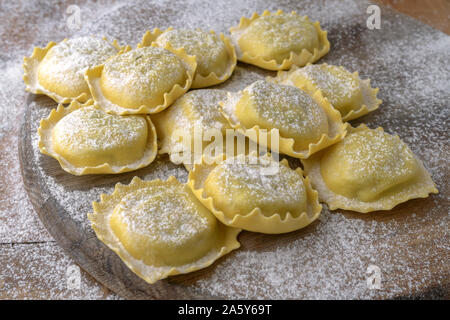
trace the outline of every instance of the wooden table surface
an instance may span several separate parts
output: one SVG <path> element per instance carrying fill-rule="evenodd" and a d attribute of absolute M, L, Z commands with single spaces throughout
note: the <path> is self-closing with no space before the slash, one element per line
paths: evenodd
<path fill-rule="evenodd" d="M 382 4 L 397 10 L 403 13 L 413 17 L 442 31 L 450 35 L 450 0 L 375 0 L 374 2 Z"/>
<path fill-rule="evenodd" d="M 17 136 L 23 114 L 22 109 L 25 93 L 23 87 L 3 85 L 0 89 L 0 258 L 0 299 L 114 299 L 119 298 L 99 284 L 83 271 L 79 269 L 54 241 L 42 225 L 30 204 L 24 189 L 20 171 L 17 150 Z M 72 30 L 67 30 L 65 20 L 70 12 L 66 11 L 71 4 L 79 2 L 80 6 L 86 1 L 60 1 L 53 5 L 47 5 L 43 2 L 11 1 L 0 2 L 0 68 L 4 82 L 17 83 L 17 78 L 22 76 L 17 68 L 24 54 L 29 54 L 33 43 L 52 40 L 52 34 L 41 35 L 32 27 L 43 23 L 54 24 L 54 33 L 70 36 Z M 377 0 L 378 3 L 385 4 L 450 34 L 449 16 L 450 12 L 450 0 Z M 107 6 L 110 1 L 99 1 L 98 6 Z M 88 14 L 95 16 L 97 14 L 94 10 Z M 449 299 L 448 292 L 443 295 Z M 37 37 L 44 38 L 37 41 Z"/>

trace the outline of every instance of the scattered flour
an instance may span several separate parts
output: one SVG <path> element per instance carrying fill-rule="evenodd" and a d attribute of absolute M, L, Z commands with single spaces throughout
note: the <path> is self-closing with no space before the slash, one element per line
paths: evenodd
<path fill-rule="evenodd" d="M 331 213 L 325 207 L 319 222 L 293 234 L 277 236 L 261 235 L 251 241 L 246 232 L 241 235 L 243 247 L 216 263 L 214 270 L 194 281 L 192 286 L 205 292 L 237 298 L 356 298 L 389 297 L 406 294 L 415 295 L 424 288 L 448 282 L 449 272 L 448 204 L 450 151 L 447 147 L 449 139 L 448 135 L 450 66 L 448 62 L 450 47 L 450 37 L 416 21 L 382 9 L 382 30 L 366 30 L 367 1 L 339 0 L 301 2 L 284 0 L 269 2 L 260 0 L 219 2 L 209 1 L 166 0 L 157 2 L 137 1 L 126 3 L 118 1 L 99 1 L 95 3 L 80 4 L 82 24 L 80 30 L 69 30 L 65 3 L 31 5 L 26 1 L 0 2 L 0 18 L 7 27 L 0 31 L 0 68 L 2 75 L 0 86 L 0 154 L 2 170 L 0 197 L 0 239 L 2 243 L 52 240 L 35 216 L 21 183 L 17 146 L 19 127 L 23 115 L 25 96 L 21 65 L 23 56 L 31 54 L 31 44 L 45 46 L 50 40 L 59 41 L 67 37 L 93 34 L 119 40 L 121 44 L 136 45 L 147 29 L 174 27 L 211 29 L 224 33 L 244 15 L 248 17 L 255 11 L 283 9 L 287 11 L 294 10 L 320 21 L 323 28 L 328 31 L 331 49 L 322 61 L 343 66 L 351 71 L 360 71 L 361 78 L 372 78 L 372 85 L 380 88 L 379 97 L 384 101 L 378 110 L 351 124 L 366 123 L 372 128 L 382 126 L 388 133 L 398 134 L 425 163 L 441 193 L 429 199 L 416 201 L 402 207 L 407 213 L 363 215 L 351 213 Z M 20 298 L 19 292 L 28 292 L 27 297 L 56 298 L 106 298 L 102 291 L 82 273 L 83 291 L 74 296 L 63 286 L 65 269 L 72 263 L 53 242 L 40 245 L 0 245 L 0 261 L 5 270 L 0 276 L 0 293 L 13 298 Z M 147 168 L 112 179 L 108 184 L 96 186 L 85 177 L 86 189 L 68 189 L 59 182 L 63 175 L 51 176 L 45 173 L 49 166 L 57 166 L 56 161 L 38 153 L 35 135 L 33 152 L 37 168 L 55 197 L 84 228 L 90 228 L 86 218 L 91 201 L 98 200 L 100 193 L 111 193 L 116 180 L 129 183 L 134 173 L 145 179 L 174 175 L 185 181 L 187 172 L 182 168 L 171 164 L 165 158 L 160 158 Z M 252 82 L 275 73 L 240 64 L 231 79 L 218 87 L 233 91 L 241 90 Z M 366 269 L 371 263 L 380 266 L 382 277 L 382 290 L 368 290 L 366 284 Z M 47 116 L 50 109 L 33 107 L 33 127 L 37 128 L 39 119 Z M 9 265 L 8 260 L 22 261 L 21 265 Z M 426 202 L 432 202 L 427 206 L 420 206 Z"/>
<path fill-rule="evenodd" d="M 0 261 L 2 268 L 2 272 L 0 275 L 0 296 L 4 298 L 15 299 L 118 299 L 117 295 L 102 287 L 91 277 L 77 267 L 73 262 L 57 244 L 53 242 L 48 242 L 44 243 L 22 244 L 13 244 L 3 245 L 0 249 Z M 78 271 L 80 271 L 80 277 L 78 277 Z"/>

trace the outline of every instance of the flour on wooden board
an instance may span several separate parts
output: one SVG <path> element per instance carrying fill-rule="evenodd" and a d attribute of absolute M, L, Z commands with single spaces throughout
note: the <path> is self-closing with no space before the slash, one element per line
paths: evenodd
<path fill-rule="evenodd" d="M 450 37 L 407 18 L 401 18 L 396 14 L 382 12 L 382 30 L 364 31 L 368 3 L 363 1 L 327 1 L 325 6 L 312 1 L 301 5 L 296 1 L 281 1 L 281 6 L 274 2 L 233 0 L 228 3 L 218 2 L 178 0 L 153 3 L 139 1 L 129 4 L 113 1 L 101 1 L 80 6 L 82 14 L 82 28 L 76 31 L 66 29 L 64 17 L 66 7 L 59 5 L 33 8 L 25 1 L 2 4 L 1 17 L 12 11 L 23 12 L 23 19 L 13 21 L 17 30 L 30 30 L 36 46 L 45 46 L 50 40 L 59 41 L 66 37 L 93 34 L 119 40 L 123 44 L 136 45 L 147 29 L 173 27 L 213 29 L 217 32 L 227 32 L 228 27 L 237 24 L 241 16 L 250 16 L 255 11 L 301 8 L 299 14 L 308 14 L 313 21 L 319 20 L 328 34 L 331 45 L 330 53 L 321 61 L 331 64 L 342 65 L 350 71 L 359 71 L 361 78 L 372 78 L 372 86 L 380 88 L 379 97 L 384 101 L 378 110 L 352 123 L 356 125 L 363 121 L 373 128 L 381 125 L 386 132 L 399 135 L 423 161 L 440 190 L 440 194 L 432 196 L 433 208 L 430 212 L 412 212 L 400 223 L 387 217 L 384 221 L 364 220 L 323 210 L 320 222 L 311 227 L 311 232 L 263 250 L 238 250 L 218 262 L 212 272 L 195 281 L 192 286 L 204 292 L 236 298 L 368 298 L 376 296 L 393 296 L 407 292 L 414 293 L 426 283 L 442 283 L 448 271 L 446 258 L 429 251 L 422 243 L 412 249 L 397 239 L 417 238 L 430 225 L 436 230 L 448 230 L 449 218 L 447 213 L 448 169 L 449 149 L 444 147 L 448 142 L 448 130 L 449 108 L 444 105 L 449 99 L 450 67 L 447 62 L 450 49 Z M 0 83 L 0 137 L 4 143 L 0 151 L 1 159 L 12 159 L 7 161 L 0 161 L 1 171 L 7 174 L 1 180 L 1 192 L 8 195 L 7 199 L 0 199 L 0 236 L 2 241 L 27 241 L 32 236 L 43 241 L 51 239 L 36 218 L 20 182 L 16 138 L 6 138 L 10 132 L 18 133 L 18 126 L 23 115 L 25 96 L 21 65 L 23 56 L 31 54 L 30 40 L 14 43 L 15 37 L 1 37 L 0 44 L 9 50 L 1 55 L 0 64 L 3 79 Z M 40 164 L 56 161 L 39 154 L 36 133 L 33 137 L 33 152 L 38 169 L 47 186 L 55 197 L 84 228 L 90 228 L 85 214 L 91 210 L 91 201 L 99 199 L 100 193 L 111 193 L 114 186 L 107 185 L 84 190 L 68 190 L 54 177 L 46 175 Z M 217 87 L 233 91 L 241 90 L 252 82 L 275 73 L 240 64 L 231 79 Z M 159 158 L 141 177 L 146 179 L 163 178 L 173 174 L 185 182 L 186 172 L 182 167 L 169 164 L 165 158 Z M 391 286 L 378 291 L 367 290 L 365 270 L 370 263 L 380 267 L 386 283 Z M 17 251 L 1 248 L 2 254 L 20 256 L 22 260 L 33 261 L 45 252 L 51 255 L 54 249 Z M 54 270 L 54 274 L 42 274 L 39 264 L 20 269 L 36 278 L 57 277 L 61 270 Z M 34 109 L 32 126 L 35 133 L 40 118 L 47 117 L 49 109 Z M 450 251 L 447 233 L 443 233 L 441 238 L 432 244 L 437 248 Z M 92 298 L 100 297 L 94 285 L 85 295 Z M 50 291 L 51 298 L 61 297 L 57 292 Z M 413 266 L 417 261 L 423 261 L 423 267 Z"/>

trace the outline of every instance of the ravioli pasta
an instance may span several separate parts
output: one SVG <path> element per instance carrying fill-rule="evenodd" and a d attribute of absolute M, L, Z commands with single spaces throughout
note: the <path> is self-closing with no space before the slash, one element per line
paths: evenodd
<path fill-rule="evenodd" d="M 126 114 L 146 114 L 159 112 L 165 109 L 190 88 L 196 67 L 195 57 L 188 56 L 183 49 L 159 48 L 154 46 L 138 48 L 116 56 L 109 60 L 104 64 L 88 70 L 85 76 L 89 86 L 96 105 L 107 112 L 121 115 Z"/>
<path fill-rule="evenodd" d="M 419 159 L 415 156 L 406 144 L 400 140 L 398 136 L 393 136 L 386 133 L 381 128 L 371 129 L 363 124 L 356 128 L 352 128 L 347 136 L 340 142 L 306 160 L 303 161 L 305 172 L 311 180 L 313 186 L 318 190 L 320 199 L 324 202 L 333 210 L 338 208 L 360 212 L 367 212 L 379 210 L 389 210 L 398 204 L 414 198 L 425 198 L 430 193 L 438 192 L 430 176 Z"/>
<path fill-rule="evenodd" d="M 190 91 L 180 98 L 168 109 L 153 116 L 160 142 L 160 148 L 159 153 L 168 153 L 174 163 L 178 163 L 184 159 L 183 164 L 188 168 L 202 156 L 202 152 L 217 139 L 223 139 L 226 129 L 230 128 L 228 123 L 219 110 L 219 101 L 225 100 L 227 96 L 227 92 L 223 90 L 213 89 L 202 89 Z M 196 153 L 194 139 L 197 138 L 201 143 L 199 152 Z M 220 134 L 220 136 L 211 136 L 211 140 L 203 141 L 203 135 L 210 134 Z M 223 148 L 219 148 L 221 153 Z M 224 141 L 222 141 L 222 146 L 224 145 Z"/>
<path fill-rule="evenodd" d="M 238 130 L 251 139 L 260 139 L 255 142 L 273 147 L 270 140 L 262 141 L 257 133 L 264 129 L 268 132 L 276 128 L 279 132 L 279 152 L 298 158 L 307 158 L 312 154 L 342 139 L 345 135 L 345 126 L 342 122 L 339 112 L 333 109 L 329 103 L 321 96 L 320 92 L 316 92 L 312 97 L 302 90 L 292 86 L 279 84 L 258 80 L 237 94 L 230 94 L 226 102 L 221 104 L 223 113 L 233 128 Z"/>
<path fill-rule="evenodd" d="M 341 114 L 344 121 L 348 121 L 362 116 L 377 109 L 382 101 L 377 98 L 378 88 L 371 88 L 369 79 L 365 80 L 360 79 L 358 72 L 351 73 L 343 67 L 339 66 L 325 64 L 314 65 L 310 64 L 302 68 L 293 67 L 290 71 L 280 71 L 276 78 L 271 78 L 270 81 L 287 84 L 291 84 L 300 88 L 310 93 L 313 93 L 319 90 Z"/>
<path fill-rule="evenodd" d="M 237 239 L 241 230 L 271 234 L 281 234 L 301 229 L 318 220 L 324 202 L 331 210 L 342 209 L 364 213 L 389 209 L 412 198 L 424 198 L 438 191 L 424 165 L 399 137 L 385 133 L 382 128 L 372 129 L 363 124 L 355 129 L 345 122 L 362 116 L 377 109 L 382 101 L 377 98 L 378 88 L 372 88 L 369 79 L 365 80 L 341 66 L 315 63 L 329 52 L 330 44 L 320 24 L 296 13 L 270 12 L 266 10 L 261 15 L 254 13 L 250 18 L 242 17 L 238 26 L 230 28 L 230 37 L 197 29 L 155 29 L 147 31 L 135 49 L 95 37 L 82 37 L 50 43 L 44 48 L 34 48 L 32 55 L 24 58 L 24 80 L 27 91 L 48 96 L 60 104 L 40 124 L 38 131 L 40 152 L 56 159 L 63 170 L 74 175 L 123 173 L 146 167 L 160 154 L 168 154 L 171 162 L 184 165 L 189 172 L 187 183 L 182 183 L 172 176 L 165 180 L 144 181 L 135 176 L 128 186 L 117 183 L 112 194 L 102 194 L 88 217 L 98 239 L 115 252 L 133 272 L 150 284 L 173 275 L 182 274 L 208 267 L 221 257 L 241 246 Z M 277 76 L 255 81 L 239 92 L 212 89 L 189 90 L 221 84 L 231 77 L 236 68 L 237 60 L 265 69 L 278 71 Z M 244 75 L 238 70 L 231 85 L 217 86 L 228 88 L 262 78 L 260 71 L 246 67 Z M 287 157 L 280 161 L 276 158 L 280 153 L 301 160 L 304 168 L 291 169 Z"/>
<path fill-rule="evenodd" d="M 48 118 L 41 121 L 38 131 L 39 137 L 39 147 L 42 153 L 51 156 L 56 159 L 64 170 L 72 174 L 77 175 L 111 173 L 119 173 L 136 170 L 148 165 L 155 159 L 157 152 L 156 129 L 148 116 L 125 116 L 111 115 L 93 106 L 91 99 L 85 106 L 73 101 L 67 109 L 61 105 L 52 110 Z"/>
<path fill-rule="evenodd" d="M 104 39 L 93 37 L 78 37 L 80 38 L 66 39 L 59 43 L 50 42 L 45 48 L 34 48 L 32 55 L 24 58 L 24 79 L 27 91 L 37 94 L 45 94 L 54 100 L 59 103 L 68 103 L 74 100 L 81 102 L 86 102 L 91 96 L 88 86 L 84 79 L 84 74 L 88 69 L 105 62 L 105 61 L 119 52 L 120 48 L 116 41 L 111 43 Z"/>
<path fill-rule="evenodd" d="M 330 47 L 326 31 L 321 30 L 319 22 L 312 23 L 307 16 L 298 16 L 296 12 L 286 13 L 280 10 L 275 13 L 271 13 L 267 10 L 260 16 L 256 13 L 249 19 L 242 17 L 238 26 L 230 28 L 231 36 L 236 46 L 238 60 L 269 70 L 284 70 L 288 69 L 293 65 L 303 66 L 310 62 L 315 62 L 327 53 Z"/>
<path fill-rule="evenodd" d="M 135 177 L 128 186 L 117 184 L 114 191 L 111 195 L 102 194 L 100 202 L 93 202 L 93 212 L 88 215 L 98 238 L 119 255 L 129 268 L 149 283 L 153 283 L 168 276 L 191 272 L 209 266 L 217 259 L 240 246 L 237 236 L 241 230 L 224 226 L 193 196 L 189 188 L 178 181 L 172 176 L 166 181 L 157 180 L 145 181 Z"/>
<path fill-rule="evenodd" d="M 157 28 L 151 32 L 147 31 L 138 47 L 143 47 L 150 46 L 152 43 L 160 47 L 165 47 L 170 46 L 177 49 L 184 48 L 188 54 L 196 57 L 197 65 L 197 69 L 192 84 L 192 88 L 199 88 L 206 87 L 221 83 L 228 79 L 234 70 L 237 60 L 235 50 L 229 39 L 222 34 L 216 35 L 214 31 L 206 32 L 199 29 L 192 30 L 186 29 L 177 29 L 169 28 L 164 31 Z"/>

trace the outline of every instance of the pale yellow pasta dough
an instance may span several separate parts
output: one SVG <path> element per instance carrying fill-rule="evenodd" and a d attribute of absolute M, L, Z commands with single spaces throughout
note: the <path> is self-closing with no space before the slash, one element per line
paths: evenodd
<path fill-rule="evenodd" d="M 269 78 L 269 81 L 294 85 L 312 94 L 319 89 L 323 96 L 328 99 L 333 106 L 340 112 L 344 121 L 351 120 L 362 116 L 377 109 L 382 101 L 377 98 L 378 88 L 371 88 L 370 84 L 370 80 L 361 80 L 357 72 L 351 73 L 343 67 L 339 66 L 324 64 L 310 64 L 302 68 L 293 67 L 290 71 L 280 71 L 276 78 Z"/>
<path fill-rule="evenodd" d="M 357 128 L 352 128 L 350 132 L 343 140 L 304 162 L 306 172 L 311 179 L 314 186 L 318 189 L 320 198 L 329 205 L 331 209 L 339 208 L 363 212 L 378 210 L 389 210 L 397 204 L 416 197 L 426 197 L 429 193 L 437 191 L 428 173 L 421 162 L 412 152 L 409 147 L 396 136 L 387 134 L 381 129 L 370 129 L 362 125 Z"/>
<path fill-rule="evenodd" d="M 250 128 L 256 125 L 263 129 L 269 130 L 273 128 L 277 128 L 281 136 L 294 139 L 296 142 L 296 147 L 300 149 L 305 149 L 312 143 L 319 141 L 322 134 L 328 134 L 328 122 L 326 113 L 307 93 L 293 86 L 273 84 L 262 80 L 258 80 L 243 90 L 241 98 L 235 107 L 234 114 L 245 127 Z"/>
<path fill-rule="evenodd" d="M 186 191 L 181 183 L 168 185 L 164 184 L 152 185 L 126 194 L 115 207 L 110 218 L 111 229 L 127 251 L 136 259 L 142 260 L 145 264 L 156 266 L 170 265 L 177 266 L 197 260 L 210 250 L 218 241 L 217 226 L 218 222 L 212 214 Z"/>
<path fill-rule="evenodd" d="M 133 49 L 127 47 L 114 57 L 103 64 L 90 69 L 86 72 L 85 77 L 89 87 L 96 106 L 107 112 L 120 115 L 135 114 L 151 114 L 160 112 L 168 107 L 179 97 L 189 90 L 197 65 L 195 57 L 187 55 L 183 48 L 175 49 L 170 46 L 166 49 L 152 45 Z"/>
<path fill-rule="evenodd" d="M 411 150 L 396 136 L 392 136 L 380 131 L 366 130 L 350 134 L 341 142 L 331 147 L 321 160 L 321 173 L 327 186 L 335 192 L 350 198 L 357 198 L 366 202 L 377 200 L 385 193 L 399 185 L 412 180 L 417 174 L 419 167 Z"/>
<path fill-rule="evenodd" d="M 362 95 L 360 87 L 360 80 L 357 74 L 353 74 L 344 69 L 345 68 L 324 64 L 318 65 L 310 65 L 298 70 L 305 76 L 305 77 L 311 79 L 322 92 L 324 96 L 328 98 L 333 106 L 339 110 L 344 115 L 348 113 L 352 108 L 352 107 L 361 105 L 362 101 Z"/>
<path fill-rule="evenodd" d="M 120 49 L 116 41 L 110 43 L 105 39 L 89 36 L 65 40 L 56 44 L 51 42 L 45 49 L 35 48 L 32 56 L 25 58 L 24 63 L 25 74 L 24 79 L 27 86 L 27 90 L 36 93 L 45 94 L 60 103 L 67 103 L 73 100 L 77 100 L 81 102 L 85 102 L 91 97 L 89 88 L 84 78 L 85 72 L 90 68 L 103 63 L 108 59 L 117 54 Z"/>
<path fill-rule="evenodd" d="M 176 50 L 183 48 L 188 54 L 196 58 L 197 68 L 192 84 L 192 88 L 203 88 L 224 82 L 231 76 L 236 66 L 237 59 L 235 49 L 230 39 L 222 34 L 218 35 L 213 31 L 207 32 L 200 29 L 174 29 L 170 27 L 164 31 L 157 28 L 150 30 L 145 33 L 141 42 L 138 47 L 156 46 Z"/>
<path fill-rule="evenodd" d="M 91 106 L 76 110 L 63 118 L 56 124 L 52 131 L 52 139 L 54 150 L 70 162 L 77 166 L 96 166 L 106 163 L 113 163 L 121 165 L 133 162 L 141 158 L 146 147 L 149 129 L 145 118 L 140 116 L 132 116 L 124 117 L 107 114 L 100 110 Z"/>
<path fill-rule="evenodd" d="M 308 180 L 303 178 L 301 169 L 291 170 L 286 160 L 279 162 L 267 156 L 258 157 L 253 153 L 249 155 L 240 155 L 227 158 L 210 165 L 203 163 L 195 165 L 189 176 L 189 185 L 199 200 L 203 203 L 225 224 L 251 231 L 266 233 L 280 233 L 289 232 L 304 227 L 317 218 L 321 210 L 316 193 L 311 187 Z"/>
<path fill-rule="evenodd" d="M 253 140 L 252 132 L 264 130 L 268 133 L 275 128 L 279 133 L 279 152 L 298 158 L 305 158 L 323 148 L 340 140 L 345 134 L 345 126 L 342 122 L 339 112 L 333 109 L 329 102 L 323 99 L 319 91 L 312 95 L 294 86 L 258 80 L 236 94 L 230 94 L 226 102 L 222 103 L 222 111 L 232 127 L 239 130 Z M 265 142 L 258 139 L 259 144 L 267 144 L 273 149 L 272 141 Z"/>
<path fill-rule="evenodd" d="M 238 60 L 258 66 L 265 69 L 274 70 L 283 70 L 290 69 L 292 65 L 302 66 L 317 61 L 329 51 L 330 45 L 327 38 L 327 33 L 321 29 L 318 22 L 311 22 L 307 16 L 299 16 L 296 12 L 286 13 L 280 10 L 273 14 L 265 10 L 261 16 L 256 13 L 250 18 L 243 17 L 238 25 L 230 29 L 231 36 L 236 46 Z"/>
<path fill-rule="evenodd" d="M 229 55 L 225 43 L 215 34 L 203 31 L 201 30 L 175 29 L 164 32 L 157 38 L 156 42 L 159 46 L 164 47 L 169 43 L 176 48 L 184 48 L 189 55 L 196 56 L 197 62 L 197 73 L 204 77 L 208 76 L 212 71 L 219 77 L 226 73 L 229 66 L 231 57 Z"/>
<path fill-rule="evenodd" d="M 183 86 L 187 79 L 186 72 L 186 68 L 181 60 L 178 56 L 171 52 L 162 48 L 152 47 L 145 47 L 132 50 L 126 53 L 117 56 L 105 63 L 100 83 L 104 96 L 113 103 L 125 108 L 135 109 L 143 105 L 152 106 L 160 105 L 164 103 L 164 93 L 169 92 L 176 84 Z"/>
<path fill-rule="evenodd" d="M 286 216 L 287 212 L 291 212 L 293 216 L 297 216 L 306 210 L 307 204 L 307 199 L 304 184 L 298 173 L 286 166 L 280 165 L 278 174 L 264 176 L 261 172 L 261 164 L 241 163 L 235 161 L 235 158 L 231 158 L 218 165 L 210 172 L 203 185 L 205 197 L 212 197 L 216 208 L 224 213 L 228 218 L 232 218 L 236 215 L 246 215 L 256 208 L 261 208 L 262 214 L 269 216 L 275 213 L 279 214 L 283 220 Z"/>
<path fill-rule="evenodd" d="M 253 21 L 243 33 L 238 41 L 240 49 L 255 56 L 260 56 L 267 60 L 276 60 L 279 64 L 285 59 L 289 58 L 291 52 L 300 52 L 303 48 L 311 52 L 319 46 L 319 37 L 314 25 L 303 17 L 292 14 L 283 14 L 281 15 L 275 15 L 263 16 Z"/>
<path fill-rule="evenodd" d="M 215 137 L 209 140 L 203 139 L 208 132 L 221 134 L 220 138 L 224 137 L 225 129 L 231 128 L 219 109 L 219 102 L 227 99 L 227 92 L 223 90 L 213 89 L 201 89 L 191 91 L 179 98 L 171 107 L 164 111 L 153 116 L 160 142 L 160 153 L 177 154 L 184 152 L 189 153 L 189 162 L 183 161 L 185 165 L 193 164 L 194 160 L 192 156 L 196 150 L 194 140 L 196 138 L 200 140 L 200 148 L 198 156 L 200 157 L 204 149 L 214 141 Z"/>
<path fill-rule="evenodd" d="M 114 192 L 110 195 L 101 195 L 101 202 L 93 202 L 93 211 L 88 216 L 99 239 L 116 252 L 131 269 L 149 283 L 153 283 L 168 276 L 197 270 L 212 264 L 215 260 L 234 249 L 238 248 L 237 235 L 241 230 L 227 227 L 218 221 L 211 212 L 198 201 L 189 188 L 172 177 L 165 181 L 158 180 L 144 181 L 136 177 L 126 186 L 117 183 Z"/>

